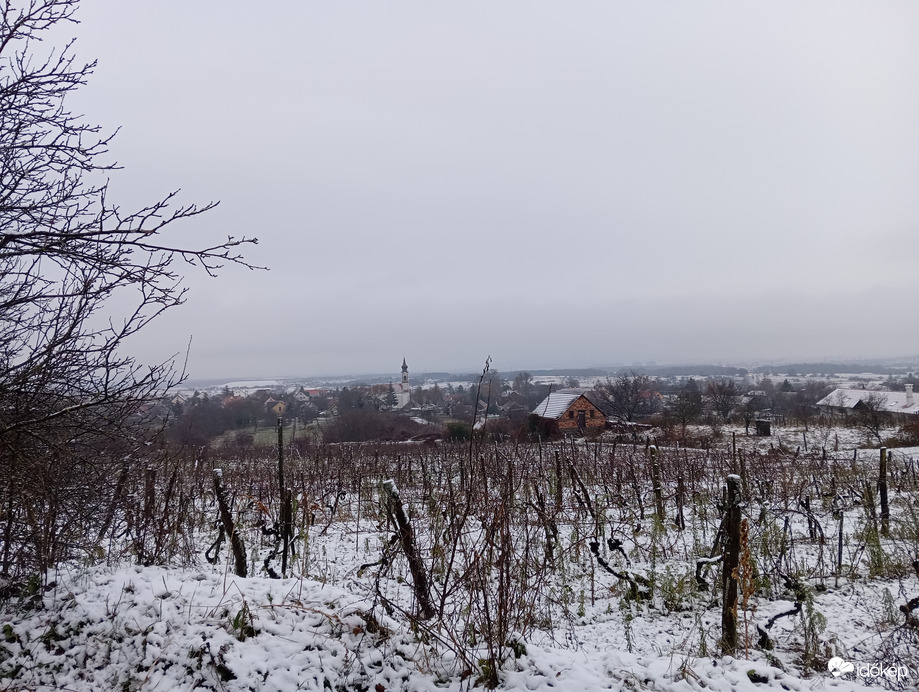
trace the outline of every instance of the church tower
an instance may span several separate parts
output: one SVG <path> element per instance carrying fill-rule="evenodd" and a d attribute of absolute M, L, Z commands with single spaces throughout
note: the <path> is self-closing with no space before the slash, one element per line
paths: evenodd
<path fill-rule="evenodd" d="M 411 391 L 409 382 L 408 367 L 404 357 L 401 369 L 402 375 L 401 385 L 397 397 L 398 401 L 397 408 L 401 409 L 404 408 L 410 404 Z"/>

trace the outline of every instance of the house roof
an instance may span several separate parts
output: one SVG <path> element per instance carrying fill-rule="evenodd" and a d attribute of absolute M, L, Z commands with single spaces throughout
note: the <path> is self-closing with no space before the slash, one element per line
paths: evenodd
<path fill-rule="evenodd" d="M 615 415 L 615 411 L 611 403 L 594 390 L 589 390 L 584 393 L 585 398 L 600 410 L 605 416 L 609 417 Z M 653 392 L 659 397 L 661 397 L 659 393 Z"/>
<path fill-rule="evenodd" d="M 592 391 L 576 391 L 560 391 L 551 393 L 534 409 L 532 413 L 544 418 L 559 419 L 570 407 L 574 402 L 583 397 L 604 415 L 608 415 L 605 409 L 596 399 Z"/>
<path fill-rule="evenodd" d="M 816 403 L 820 406 L 825 406 L 837 408 L 853 409 L 862 401 L 871 396 L 879 397 L 882 401 L 880 409 L 886 412 L 919 415 L 919 399 L 916 395 L 903 392 L 838 388 Z"/>
<path fill-rule="evenodd" d="M 562 416 L 576 399 L 577 400 L 582 394 L 575 394 L 559 392 L 552 392 L 536 407 L 532 413 L 544 418 L 549 418 L 556 419 Z"/>

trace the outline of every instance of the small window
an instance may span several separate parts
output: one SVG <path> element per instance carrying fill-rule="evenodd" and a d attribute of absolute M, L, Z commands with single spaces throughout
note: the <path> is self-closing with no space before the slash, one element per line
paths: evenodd
<path fill-rule="evenodd" d="M 570 410 L 568 412 L 568 417 L 573 419 L 574 417 L 574 411 Z"/>
<path fill-rule="evenodd" d="M 595 416 L 595 412 L 594 410 L 590 410 L 590 418 L 594 418 Z"/>

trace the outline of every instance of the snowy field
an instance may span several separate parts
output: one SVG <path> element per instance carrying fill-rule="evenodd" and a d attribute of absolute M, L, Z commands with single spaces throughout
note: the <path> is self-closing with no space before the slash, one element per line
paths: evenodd
<path fill-rule="evenodd" d="M 3 623 L 4 689 L 133 690 L 440 690 L 466 690 L 475 682 L 472 675 L 463 682 L 453 669 L 453 661 L 419 642 L 406 625 L 381 614 L 357 583 L 345 589 L 309 579 L 233 578 L 216 569 L 112 568 L 99 567 L 59 576 L 58 585 L 43 596 L 44 608 L 7 613 Z M 526 643 L 526 652 L 509 662 L 502 674 L 502 688 L 525 690 L 749 690 L 769 688 L 792 690 L 861 689 L 865 686 L 852 679 L 836 679 L 822 671 L 804 680 L 798 671 L 783 671 L 751 651 L 750 660 L 695 655 L 701 633 L 693 617 L 637 616 L 632 624 L 633 653 L 629 653 L 621 618 L 592 608 L 583 618 L 574 618 L 562 642 Z M 868 607 L 857 600 L 876 596 L 861 587 L 829 594 L 821 605 L 837 635 L 859 635 L 851 620 L 874 619 Z M 862 611 L 853 616 L 851 605 Z"/>
<path fill-rule="evenodd" d="M 463 690 L 487 684 L 490 660 L 497 661 L 499 688 L 515 690 L 808 690 L 915 689 L 919 684 L 917 627 L 906 626 L 901 606 L 919 596 L 919 576 L 911 567 L 919 546 L 919 523 L 912 507 L 916 498 L 919 449 L 894 450 L 890 461 L 891 525 L 889 537 L 870 532 L 876 507 L 864 493 L 879 451 L 850 451 L 857 438 L 840 440 L 838 453 L 804 455 L 796 441 L 772 438 L 773 450 L 745 454 L 751 489 L 744 516 L 749 522 L 750 581 L 738 610 L 740 642 L 736 656 L 721 656 L 720 645 L 719 566 L 703 567 L 704 586 L 694 577 L 718 535 L 721 484 L 732 463 L 729 431 L 717 451 L 661 450 L 666 521 L 658 522 L 646 448 L 573 445 L 476 450 L 470 470 L 465 449 L 336 448 L 288 463 L 299 472 L 298 539 L 287 578 L 269 579 L 264 561 L 276 544 L 263 530 L 274 514 L 271 460 L 225 461 L 224 478 L 236 494 L 237 515 L 253 577 L 236 577 L 226 545 L 213 565 L 203 555 L 215 538 L 213 497 L 204 492 L 186 507 L 161 508 L 181 515 L 184 551 L 168 556 L 169 567 L 131 565 L 130 554 L 108 547 L 107 565 L 69 567 L 7 602 L 0 620 L 0 690 Z M 381 505 L 378 481 L 396 477 L 439 613 L 432 619 L 418 620 L 411 572 Z M 637 594 L 598 562 L 589 546 L 595 538 L 604 562 L 643 585 Z M 211 470 L 198 463 L 185 482 L 201 488 Z M 770 647 L 760 645 L 758 629 L 799 604 L 800 612 L 776 619 L 768 629 Z M 472 494 L 459 491 L 463 473 Z M 837 564 L 840 525 L 843 563 Z"/>

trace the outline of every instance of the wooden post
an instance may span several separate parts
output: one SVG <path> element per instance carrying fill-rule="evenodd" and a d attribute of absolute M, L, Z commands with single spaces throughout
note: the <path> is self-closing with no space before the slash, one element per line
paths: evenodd
<path fill-rule="evenodd" d="M 285 489 L 284 466 L 283 443 L 283 418 L 279 416 L 276 428 L 277 434 L 278 473 L 278 479 L 279 491 L 283 497 L 284 487 Z"/>
<path fill-rule="evenodd" d="M 386 501 L 387 510 L 397 526 L 400 540 L 408 561 L 413 581 L 413 589 L 419 608 L 419 618 L 424 619 L 429 619 L 437 613 L 430 599 L 430 593 L 428 576 L 423 564 L 415 549 L 413 531 L 405 513 L 403 507 L 395 481 L 389 479 L 383 482 L 382 486 Z"/>
<path fill-rule="evenodd" d="M 660 462 L 658 456 L 658 450 L 656 446 L 650 446 L 649 450 L 651 461 L 651 470 L 653 491 L 655 500 L 655 507 L 658 521 L 662 523 L 665 521 L 665 513 L 662 489 Z"/>
<path fill-rule="evenodd" d="M 886 447 L 880 447 L 880 464 L 878 485 L 878 489 L 880 498 L 881 518 L 881 534 L 885 537 L 889 537 L 890 521 L 890 515 L 888 501 L 887 466 L 888 462 L 888 455 Z"/>
<path fill-rule="evenodd" d="M 288 555 L 293 534 L 293 523 L 292 490 L 286 487 L 284 468 L 283 418 L 279 416 L 277 426 L 278 477 L 280 504 L 279 522 L 280 536 L 282 543 L 282 557 L 281 562 L 282 576 L 286 577 L 288 562 Z"/>
<path fill-rule="evenodd" d="M 722 631 L 721 646 L 723 655 L 735 655 L 737 648 L 737 613 L 738 591 L 737 571 L 740 555 L 741 511 L 742 505 L 741 478 L 737 475 L 732 474 L 727 477 L 727 491 L 722 578 Z"/>
<path fill-rule="evenodd" d="M 843 541 L 844 519 L 844 511 L 841 506 L 838 512 L 838 549 L 836 571 L 836 577 L 835 583 L 838 588 L 838 581 L 841 574 L 843 554 Z"/>
<path fill-rule="evenodd" d="M 291 541 L 293 537 L 293 515 L 292 488 L 286 488 L 281 493 L 280 527 L 283 541 L 282 550 L 282 577 L 286 577 L 288 562 L 288 555 L 291 551 Z"/>
<path fill-rule="evenodd" d="M 243 541 L 236 528 L 233 520 L 231 511 L 222 482 L 222 469 L 213 469 L 213 476 L 214 485 L 221 521 L 227 534 L 230 538 L 231 546 L 235 561 L 235 571 L 238 576 L 247 577 L 247 557 Z"/>
<path fill-rule="evenodd" d="M 675 522 L 679 530 L 685 530 L 684 503 L 685 488 L 684 479 L 682 473 L 678 475 L 677 484 L 677 493 L 676 502 L 677 508 Z"/>
<path fill-rule="evenodd" d="M 555 509 L 556 513 L 561 512 L 563 507 L 563 491 L 562 487 L 563 481 L 563 467 L 560 456 L 560 451 L 555 449 L 555 478 L 556 482 L 555 493 Z"/>

